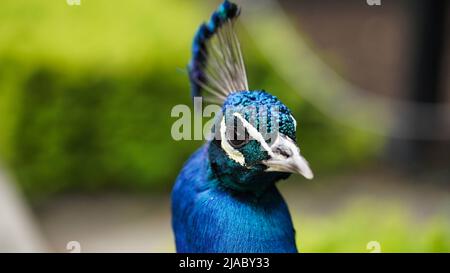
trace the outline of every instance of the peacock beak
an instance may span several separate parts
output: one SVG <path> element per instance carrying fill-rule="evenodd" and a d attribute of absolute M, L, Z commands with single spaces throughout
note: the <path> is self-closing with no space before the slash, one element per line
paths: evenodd
<path fill-rule="evenodd" d="M 298 173 L 302 175 L 308 179 L 312 179 L 314 176 L 310 168 L 308 163 L 304 157 L 300 154 L 300 150 L 294 141 L 285 135 L 279 134 L 277 138 L 271 146 L 269 152 L 270 158 L 262 162 L 269 168 L 265 171 L 280 172 L 285 172 Z"/>

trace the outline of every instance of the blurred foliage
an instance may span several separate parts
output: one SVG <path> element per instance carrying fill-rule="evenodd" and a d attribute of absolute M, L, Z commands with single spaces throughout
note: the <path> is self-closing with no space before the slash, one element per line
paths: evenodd
<path fill-rule="evenodd" d="M 381 252 L 450 252 L 450 222 L 447 211 L 438 212 L 426 218 L 418 218 L 418 215 L 405 205 L 395 201 L 384 200 L 381 202 L 372 198 L 363 199 L 359 198 L 351 202 L 345 207 L 330 215 L 303 215 L 299 213 L 294 213 L 294 221 L 298 233 L 297 242 L 301 252 L 372 252 L 367 249 L 367 244 L 372 241 L 377 241 L 381 247 Z"/>
<path fill-rule="evenodd" d="M 105 0 L 82 1 L 81 6 L 67 6 L 66 1 L 4 0 L 0 12 L 0 151 L 3 158 L 15 172 L 21 185 L 32 196 L 46 195 L 69 189 L 94 190 L 105 187 L 134 190 L 169 188 L 185 160 L 202 143 L 197 141 L 173 141 L 170 134 L 171 124 L 176 119 L 170 117 L 171 108 L 178 103 L 190 104 L 189 88 L 185 67 L 189 59 L 191 40 L 200 22 L 206 19 L 216 3 L 203 1 L 159 0 L 146 1 L 142 0 L 118 1 Z M 277 96 L 291 108 L 299 122 L 299 139 L 304 153 L 317 174 L 340 170 L 363 163 L 379 149 L 379 138 L 341 126 L 320 113 L 284 84 L 252 45 L 258 41 L 252 41 L 241 31 L 251 86 L 265 89 Z"/>

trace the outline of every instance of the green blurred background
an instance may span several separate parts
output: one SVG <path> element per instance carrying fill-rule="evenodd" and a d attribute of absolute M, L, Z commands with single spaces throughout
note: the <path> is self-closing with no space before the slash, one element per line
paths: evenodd
<path fill-rule="evenodd" d="M 174 141 L 169 133 L 175 119 L 170 116 L 171 108 L 178 104 L 191 105 L 189 86 L 185 67 L 189 59 L 192 38 L 199 23 L 207 18 L 219 1 L 143 0 L 113 1 L 109 0 L 81 1 L 81 6 L 70 6 L 65 1 L 3 0 L 0 9 L 0 150 L 1 160 L 30 207 L 32 217 L 49 250 L 64 251 L 66 241 L 84 238 L 83 244 L 91 251 L 172 251 L 168 193 L 183 163 L 193 151 L 201 145 L 202 141 Z M 300 248 L 304 251 L 349 252 L 367 252 L 366 243 L 378 239 L 384 251 L 450 251 L 449 183 L 427 182 L 423 201 L 434 200 L 433 205 L 422 216 L 419 202 L 413 201 L 423 189 L 420 181 L 428 180 L 427 169 L 419 178 L 409 175 L 409 170 L 390 166 L 385 150 L 389 143 L 388 132 L 378 135 L 342 123 L 320 111 L 283 79 L 257 46 L 258 42 L 242 26 L 239 30 L 251 87 L 265 89 L 277 96 L 292 110 L 300 125 L 298 134 L 304 155 L 312 165 L 318 179 L 311 186 L 296 176 L 281 185 L 282 191 L 293 193 L 287 195 L 299 235 Z M 305 38 L 320 56 L 342 75 L 370 89 L 393 90 L 395 84 L 379 87 L 352 70 L 360 64 L 349 63 L 344 54 L 350 49 L 345 43 L 333 48 L 334 39 L 324 40 L 314 32 L 327 33 L 326 26 L 318 25 L 307 9 L 312 8 L 317 16 L 327 16 L 326 0 L 322 9 L 308 1 L 298 6 L 292 1 L 282 1 L 283 7 L 288 7 L 293 25 L 298 25 L 298 34 Z M 117 225 L 131 225 L 121 229 L 122 234 L 134 233 L 133 227 L 142 226 L 141 234 L 150 242 L 148 247 L 122 239 L 115 244 L 93 243 L 81 235 L 92 228 L 86 222 L 104 217 Z M 350 6 L 361 5 L 360 9 L 347 10 L 346 14 L 355 15 L 354 23 L 360 19 L 359 11 L 368 12 L 364 4 L 348 1 Z M 376 16 L 389 16 L 398 11 L 396 7 L 385 7 L 390 11 Z M 99 234 L 112 225 L 97 222 Z M 276 39 L 277 29 L 266 29 L 265 34 Z M 158 230 L 164 230 L 158 244 L 152 244 Z M 147 218 L 151 220 L 133 226 L 137 219 Z M 337 201 L 323 196 L 342 196 Z M 383 69 L 373 69 L 377 78 Z M 436 178 L 448 182 L 449 176 Z M 386 193 L 390 196 L 388 202 L 383 201 Z M 286 39 L 286 51 L 292 43 Z M 359 191 L 351 191 L 362 186 L 368 186 Z M 118 236 L 107 239 L 114 241 Z M 358 47 L 362 53 L 365 47 Z M 323 206 L 329 209 L 316 209 Z"/>

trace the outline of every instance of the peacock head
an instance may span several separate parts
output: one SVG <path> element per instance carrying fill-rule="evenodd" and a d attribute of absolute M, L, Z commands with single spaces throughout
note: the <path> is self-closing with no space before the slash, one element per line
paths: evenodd
<path fill-rule="evenodd" d="M 296 141 L 296 121 L 287 107 L 274 96 L 264 91 L 243 91 L 231 93 L 224 102 L 221 115 L 213 129 L 215 137 L 211 143 L 209 156 L 213 171 L 224 185 L 237 189 L 260 189 L 278 180 L 287 178 L 292 173 L 298 173 L 309 179 L 313 179 L 313 174 L 307 162 L 302 156 Z"/>
<path fill-rule="evenodd" d="M 192 58 L 188 66 L 191 91 L 194 97 L 200 96 L 208 101 L 222 104 L 222 115 L 214 127 L 213 132 L 214 137 L 209 146 L 209 161 L 211 165 L 212 173 L 222 185 L 239 190 L 253 190 L 258 191 L 279 180 L 287 177 L 292 173 L 298 173 L 311 180 L 313 175 L 306 160 L 302 157 L 296 142 L 296 122 L 288 108 L 275 97 L 263 91 L 249 91 L 247 76 L 239 41 L 234 30 L 235 23 L 240 14 L 240 8 L 235 4 L 225 0 L 212 15 L 207 23 L 203 23 L 199 28 L 195 36 L 192 49 Z"/>

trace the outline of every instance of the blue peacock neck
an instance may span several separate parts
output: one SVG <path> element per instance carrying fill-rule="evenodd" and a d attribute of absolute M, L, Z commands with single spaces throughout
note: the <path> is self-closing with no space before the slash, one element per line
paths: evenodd
<path fill-rule="evenodd" d="M 204 191 L 210 193 L 197 197 L 202 207 L 202 211 L 195 222 L 208 223 L 208 225 L 194 226 L 195 231 L 201 230 L 202 237 L 196 237 L 199 252 L 296 252 L 295 233 L 289 211 L 283 198 L 274 183 L 290 175 L 283 173 L 269 173 L 262 171 L 250 171 L 227 161 L 227 166 L 216 156 L 209 156 L 205 163 L 209 177 L 207 181 L 209 190 Z M 212 143 L 207 143 L 208 154 L 214 154 L 217 147 Z M 207 238 L 216 238 L 219 233 L 221 240 L 212 240 Z"/>

